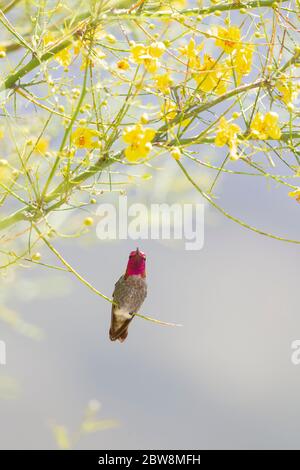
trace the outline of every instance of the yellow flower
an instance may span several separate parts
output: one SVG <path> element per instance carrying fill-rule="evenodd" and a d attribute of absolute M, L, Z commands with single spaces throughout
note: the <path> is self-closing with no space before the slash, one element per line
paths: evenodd
<path fill-rule="evenodd" d="M 176 117 L 177 113 L 177 107 L 175 103 L 168 99 L 166 100 L 165 100 L 161 108 L 161 111 L 160 116 L 168 121 L 173 119 Z"/>
<path fill-rule="evenodd" d="M 227 64 L 220 63 L 216 61 L 209 55 L 205 53 L 203 63 L 199 65 L 197 72 L 193 76 L 198 86 L 198 90 L 202 91 L 206 93 L 212 91 L 218 94 L 222 94 L 226 92 L 227 86 L 229 79 L 231 71 Z"/>
<path fill-rule="evenodd" d="M 239 126 L 235 124 L 228 122 L 224 116 L 220 120 L 217 134 L 215 140 L 215 145 L 219 147 L 226 145 L 228 145 L 229 149 L 230 157 L 232 160 L 236 160 L 240 157 L 237 153 L 237 148 L 238 140 L 237 136 L 241 130 Z"/>
<path fill-rule="evenodd" d="M 3 129 L 0 128 L 0 138 L 1 140 L 4 136 L 4 132 Z"/>
<path fill-rule="evenodd" d="M 130 67 L 130 65 L 128 61 L 124 59 L 122 59 L 117 62 L 117 68 L 121 70 L 128 70 Z"/>
<path fill-rule="evenodd" d="M 34 148 L 34 152 L 39 154 L 44 155 L 47 151 L 49 147 L 49 141 L 47 138 L 43 137 L 41 137 L 36 144 Z"/>
<path fill-rule="evenodd" d="M 230 53 L 235 50 L 239 48 L 241 44 L 240 38 L 241 34 L 240 29 L 236 26 L 229 26 L 227 29 L 220 26 L 213 30 L 213 35 L 217 37 L 215 45 L 221 47 L 226 53 Z"/>
<path fill-rule="evenodd" d="M 132 44 L 130 49 L 131 53 L 131 59 L 133 63 L 139 64 L 143 64 L 146 70 L 151 73 L 155 73 L 157 70 L 160 64 L 158 60 L 163 54 L 165 50 L 165 45 L 161 42 L 155 42 L 148 46 L 144 46 L 143 44 L 135 43 Z"/>
<path fill-rule="evenodd" d="M 201 44 L 197 46 L 194 39 L 192 38 L 191 38 L 188 44 L 184 46 L 179 47 L 179 51 L 182 56 L 186 57 L 187 61 L 187 66 L 191 68 L 197 68 L 200 64 L 199 53 L 203 48 L 204 47 L 204 43 Z"/>
<path fill-rule="evenodd" d="M 71 50 L 71 46 L 65 48 L 59 52 L 54 56 L 56 61 L 61 65 L 65 67 L 67 67 L 71 64 L 72 58 Z M 45 46 L 49 45 L 54 44 L 56 39 L 53 33 L 49 31 L 43 37 L 43 42 Z"/>
<path fill-rule="evenodd" d="M 281 131 L 278 124 L 279 117 L 277 113 L 273 112 L 269 112 L 264 116 L 260 113 L 256 114 L 251 124 L 251 135 L 258 139 L 263 140 L 270 138 L 273 139 L 279 139 L 281 135 Z"/>
<path fill-rule="evenodd" d="M 134 162 L 142 158 L 144 158 L 148 155 L 152 148 L 151 142 L 156 134 L 155 130 L 148 128 L 144 128 L 141 124 L 137 124 L 134 126 L 125 128 L 123 134 L 123 139 L 125 143 L 129 144 L 125 151 L 125 155 L 128 161 Z"/>
<path fill-rule="evenodd" d="M 249 44 L 251 45 L 243 45 L 233 53 L 232 60 L 231 64 L 236 74 L 237 80 L 237 84 L 240 84 L 242 77 L 248 75 L 251 70 L 254 50 L 256 46 Z"/>
<path fill-rule="evenodd" d="M 98 133 L 97 131 L 82 127 L 79 127 L 73 132 L 71 136 L 71 140 L 74 145 L 79 148 L 85 148 L 90 149 L 94 148 L 98 146 L 98 141 L 94 141 L 95 137 L 98 137 Z"/>
<path fill-rule="evenodd" d="M 300 203 L 300 188 L 297 189 L 288 193 L 289 196 L 296 199 L 296 201 Z"/>
<path fill-rule="evenodd" d="M 173 83 L 173 79 L 171 78 L 169 73 L 164 73 L 166 74 L 159 75 L 155 75 L 154 78 L 155 83 L 156 87 L 161 93 L 165 94 L 169 94 L 170 92 L 170 87 L 171 87 Z"/>
<path fill-rule="evenodd" d="M 292 81 L 292 79 L 287 77 L 286 76 L 282 74 L 276 82 L 276 87 L 280 94 L 280 99 L 287 105 L 292 104 L 292 102 L 296 99 L 297 99 L 299 92 L 300 94 L 300 89 L 299 85 Z"/>

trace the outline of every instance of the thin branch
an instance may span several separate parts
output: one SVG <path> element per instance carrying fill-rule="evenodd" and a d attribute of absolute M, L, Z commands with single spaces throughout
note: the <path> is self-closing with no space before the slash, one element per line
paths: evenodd
<path fill-rule="evenodd" d="M 79 279 L 79 281 L 89 288 L 92 292 L 101 297 L 105 300 L 113 304 L 114 300 L 108 297 L 103 294 L 85 279 L 70 265 L 56 249 L 47 239 L 35 224 L 33 226 L 39 236 L 44 242 L 48 247 L 55 255 L 67 269 L 72 274 Z M 161 321 L 138 313 L 134 313 L 133 315 L 156 324 L 175 327 L 176 326 L 183 326 L 178 324 L 166 322 Z"/>

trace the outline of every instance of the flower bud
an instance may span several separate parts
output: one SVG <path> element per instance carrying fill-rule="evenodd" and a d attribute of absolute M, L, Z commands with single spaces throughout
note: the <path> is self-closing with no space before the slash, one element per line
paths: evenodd
<path fill-rule="evenodd" d="M 94 223 L 94 219 L 91 217 L 86 217 L 83 222 L 84 225 L 87 226 L 92 226 Z"/>
<path fill-rule="evenodd" d="M 181 155 L 181 151 L 178 147 L 174 147 L 171 151 L 170 153 L 173 158 L 178 161 L 179 160 L 180 160 L 182 153 Z"/>

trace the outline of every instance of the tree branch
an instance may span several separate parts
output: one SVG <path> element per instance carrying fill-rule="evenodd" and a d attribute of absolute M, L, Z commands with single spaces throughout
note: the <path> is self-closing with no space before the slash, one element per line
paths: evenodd
<path fill-rule="evenodd" d="M 64 49 L 72 44 L 72 37 L 54 46 L 39 58 L 32 58 L 26 65 L 16 72 L 9 75 L 0 86 L 0 91 L 11 88 L 28 73 L 40 65 L 40 63 L 48 60 Z M 219 5 L 214 5 L 207 8 L 200 8 L 186 9 L 178 12 L 178 15 L 184 15 L 188 16 L 199 15 L 205 15 L 219 11 L 225 11 L 241 9 L 241 8 L 248 9 L 270 7 L 276 2 L 273 0 L 255 0 L 248 2 L 236 2 Z M 134 11 L 129 14 L 127 9 L 122 10 L 117 10 L 110 12 L 106 12 L 96 20 L 98 24 L 100 21 L 104 22 L 116 19 L 135 20 L 144 18 L 163 18 L 170 17 L 170 11 L 143 11 L 142 16 L 137 12 Z M 79 15 L 74 19 L 75 27 L 74 35 L 80 27 L 82 21 L 91 19 L 94 21 L 90 12 L 88 11 Z M 287 0 L 281 0 L 281 3 L 289 1 Z"/>

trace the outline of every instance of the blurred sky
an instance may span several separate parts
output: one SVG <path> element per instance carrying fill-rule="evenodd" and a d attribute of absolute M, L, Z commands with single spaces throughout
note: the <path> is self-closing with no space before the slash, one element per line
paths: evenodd
<path fill-rule="evenodd" d="M 216 214 L 206 211 L 207 218 L 204 248 L 198 252 L 189 252 L 152 241 L 139 243 L 148 255 L 149 296 L 141 312 L 161 319 L 184 323 L 183 328 L 165 328 L 135 318 L 125 344 L 111 343 L 108 338 L 111 307 L 70 276 L 59 273 L 59 279 L 69 278 L 69 295 L 40 299 L 30 295 L 30 283 L 27 294 L 11 303 L 28 322 L 38 325 L 45 331 L 45 339 L 41 343 L 22 336 L 1 324 L 1 338 L 7 342 L 7 366 L 0 368 L 1 375 L 16 377 L 19 387 L 15 398 L 0 400 L 0 448 L 56 448 L 49 426 L 49 419 L 74 430 L 80 421 L 83 410 L 91 398 L 98 398 L 103 406 L 100 417 L 118 419 L 121 427 L 86 436 L 80 441 L 79 448 L 120 449 L 138 448 L 299 448 L 300 393 L 300 367 L 291 364 L 291 341 L 300 338 L 300 325 L 298 303 L 298 247 L 268 239 L 245 230 Z M 128 253 L 136 243 L 131 241 L 105 243 L 97 241 L 92 244 L 56 243 L 81 274 L 108 295 L 125 266 Z M 260 191 L 254 193 L 248 213 L 235 199 L 229 179 L 224 180 L 222 202 L 241 210 L 251 219 L 255 217 L 263 228 L 273 227 L 283 232 L 284 214 L 289 214 L 291 232 L 300 208 L 293 201 L 266 190 L 264 196 L 267 207 L 262 208 Z M 38 267 L 26 276 L 37 283 L 44 279 L 55 284 L 56 275 Z M 243 189 L 249 194 L 251 187 L 245 183 Z M 241 191 L 236 180 L 235 191 Z"/>

